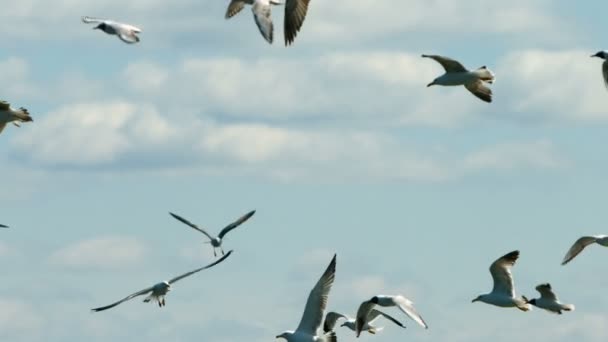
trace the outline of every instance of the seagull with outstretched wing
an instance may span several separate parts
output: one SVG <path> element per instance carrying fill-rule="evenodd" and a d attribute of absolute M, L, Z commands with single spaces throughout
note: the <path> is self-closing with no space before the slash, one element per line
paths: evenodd
<path fill-rule="evenodd" d="M 111 20 L 91 17 L 87 16 L 83 16 L 82 19 L 83 22 L 89 24 L 98 24 L 92 29 L 99 29 L 106 33 L 110 35 L 115 35 L 124 42 L 130 44 L 136 43 L 140 41 L 138 34 L 143 31 L 139 28 L 132 25 L 118 22 Z"/>
<path fill-rule="evenodd" d="M 571 247 L 568 251 L 563 260 L 561 265 L 565 265 L 568 263 L 584 250 L 588 246 L 595 243 L 603 246 L 608 247 L 608 235 L 595 235 L 593 236 L 584 236 L 578 239 Z"/>
<path fill-rule="evenodd" d="M 4 101 L 0 101 L 0 134 L 8 123 L 13 123 L 15 126 L 20 127 L 19 123 L 26 122 L 32 122 L 33 120 L 29 113 L 27 109 L 23 107 L 16 109 L 11 107 L 9 102 Z"/>
<path fill-rule="evenodd" d="M 541 298 L 536 298 L 528 301 L 528 303 L 550 312 L 558 314 L 562 314 L 562 311 L 573 311 L 575 308 L 575 306 L 571 304 L 564 304 L 560 302 L 549 283 L 544 283 L 546 284 L 541 284 L 536 287 L 536 290 L 541 294 Z"/>
<path fill-rule="evenodd" d="M 274 27 L 271 15 L 271 5 L 281 5 L 282 3 L 277 0 L 232 0 L 229 5 L 226 12 L 225 17 L 227 19 L 231 18 L 240 12 L 246 4 L 252 5 L 252 10 L 255 22 L 262 36 L 268 43 L 272 44 L 274 35 Z"/>

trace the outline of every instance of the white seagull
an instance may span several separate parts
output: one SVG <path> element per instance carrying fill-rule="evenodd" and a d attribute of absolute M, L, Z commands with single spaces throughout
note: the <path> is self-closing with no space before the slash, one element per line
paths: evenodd
<path fill-rule="evenodd" d="M 85 23 L 94 23 L 99 24 L 92 29 L 99 29 L 108 34 L 112 35 L 116 35 L 124 42 L 129 44 L 133 44 L 139 42 L 140 38 L 136 35 L 141 33 L 141 29 L 132 25 L 113 21 L 111 20 L 96 18 L 87 16 L 83 16 L 81 20 Z"/>
<path fill-rule="evenodd" d="M 571 304 L 562 304 L 552 290 L 551 285 L 548 283 L 544 284 L 541 284 L 536 287 L 536 290 L 541 294 L 540 298 L 529 300 L 528 303 L 550 312 L 558 314 L 562 314 L 562 311 L 574 311 L 575 306 Z"/>
<path fill-rule="evenodd" d="M 576 257 L 579 254 L 588 246 L 594 243 L 596 243 L 602 246 L 608 247 L 608 235 L 597 235 L 593 236 L 585 236 L 580 238 L 574 243 L 565 256 L 562 262 L 562 266 L 566 264 Z"/>
<path fill-rule="evenodd" d="M 336 256 L 335 254 L 329 265 L 315 286 L 311 291 L 308 298 L 302 318 L 298 327 L 295 331 L 286 331 L 275 338 L 282 338 L 289 342 L 337 342 L 337 338 L 334 331 L 319 336 L 318 331 L 322 323 L 324 312 L 327 306 L 328 296 L 335 277 L 336 265 Z"/>
<path fill-rule="evenodd" d="M 282 3 L 277 0 L 232 0 L 228 7 L 225 15 L 225 19 L 231 18 L 240 12 L 246 4 L 252 5 L 252 10 L 256 24 L 258 27 L 260 32 L 266 41 L 272 45 L 274 28 L 271 16 L 271 5 L 281 5 Z"/>
<path fill-rule="evenodd" d="M 0 134 L 6 126 L 6 124 L 12 122 L 15 126 L 20 127 L 18 123 L 25 122 L 32 122 L 33 120 L 29 114 L 28 110 L 22 107 L 18 109 L 12 108 L 8 102 L 4 101 L 0 101 Z"/>
<path fill-rule="evenodd" d="M 604 61 L 602 65 L 602 72 L 605 86 L 608 87 L 608 51 L 600 51 L 590 57 L 597 57 L 603 59 Z"/>
<path fill-rule="evenodd" d="M 337 321 L 342 318 L 346 321 L 342 323 L 341 327 L 347 327 L 351 330 L 356 332 L 356 319 L 347 316 L 336 312 L 328 312 L 326 316 L 323 328 L 325 333 L 333 331 Z M 403 328 L 407 328 L 403 324 L 391 316 L 373 308 L 368 314 L 365 325 L 363 326 L 362 331 L 367 331 L 371 334 L 375 334 L 379 332 L 385 328 L 381 327 L 377 327 L 373 325 L 373 322 L 377 320 L 378 318 L 383 317 L 389 320 L 395 324 Z"/>
<path fill-rule="evenodd" d="M 376 305 L 384 307 L 389 307 L 396 306 L 407 315 L 407 316 L 426 329 L 428 329 L 428 326 L 421 316 L 415 309 L 412 301 L 401 295 L 390 296 L 388 295 L 376 295 L 369 300 L 363 302 L 359 307 L 357 314 L 355 328 L 357 338 L 368 323 L 368 319 L 371 317 L 370 313 Z"/>
<path fill-rule="evenodd" d="M 515 294 L 513 279 L 511 270 L 519 256 L 520 252 L 516 250 L 505 255 L 493 262 L 489 269 L 494 282 L 492 293 L 480 295 L 471 302 L 480 301 L 489 304 L 501 307 L 516 307 L 523 311 L 527 311 L 531 310 L 531 306 L 527 302 L 526 298 L 517 298 Z"/>
<path fill-rule="evenodd" d="M 214 266 L 225 260 L 233 251 L 229 251 L 225 256 L 208 265 L 183 274 L 168 281 L 164 281 L 130 295 L 116 302 L 109 305 L 92 309 L 92 311 L 97 312 L 109 309 L 138 296 L 149 294 L 149 296 L 142 301 L 148 303 L 152 300 L 156 300 L 160 308 L 161 307 L 165 306 L 165 297 L 171 289 L 171 285 L 178 281 L 191 275 Z"/>
<path fill-rule="evenodd" d="M 219 247 L 223 255 L 224 253 L 222 246 L 222 240 L 226 234 L 240 225 L 246 221 L 255 214 L 256 210 L 252 210 L 238 219 L 234 222 L 223 228 L 217 237 L 213 237 L 203 229 L 192 223 L 180 216 L 170 212 L 170 215 L 181 222 L 202 233 L 210 239 L 209 243 L 213 246 L 214 257 L 216 255 L 215 249 Z"/>
<path fill-rule="evenodd" d="M 435 55 L 422 55 L 422 57 L 433 59 L 442 65 L 445 70 L 445 74 L 437 78 L 426 86 L 429 87 L 433 85 L 452 86 L 460 86 L 462 85 L 477 97 L 482 100 L 489 103 L 492 102 L 492 90 L 485 85 L 484 82 L 493 83 L 495 79 L 495 76 L 485 65 L 476 70 L 470 71 L 463 66 L 460 62 L 443 56 Z"/>
<path fill-rule="evenodd" d="M 292 44 L 301 28 L 306 16 L 310 0 L 286 0 L 285 4 L 284 27 L 284 37 L 286 46 Z"/>

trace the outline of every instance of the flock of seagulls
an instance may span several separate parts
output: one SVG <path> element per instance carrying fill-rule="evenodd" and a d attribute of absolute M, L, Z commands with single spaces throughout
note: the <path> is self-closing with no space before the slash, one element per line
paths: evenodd
<path fill-rule="evenodd" d="M 396 308 L 424 329 L 430 328 L 415 308 L 413 302 L 402 295 L 376 295 L 362 302 L 358 308 L 354 318 L 332 310 L 326 314 L 330 292 L 336 276 L 336 254 L 330 263 L 309 294 L 300 323 L 295 330 L 286 331 L 276 336 L 290 342 L 337 342 L 337 336 L 335 330 L 338 322 L 344 320 L 340 326 L 350 329 L 358 337 L 364 332 L 376 334 L 385 328 L 375 325 L 379 319 L 383 319 L 400 328 L 407 328 L 398 319 L 380 310 Z M 516 308 L 522 311 L 529 311 L 535 306 L 552 313 L 561 314 L 575 309 L 574 304 L 562 304 L 548 282 L 535 287 L 541 296 L 530 300 L 524 296 L 518 296 L 515 291 L 512 270 L 521 253 L 515 250 L 500 257 L 491 264 L 489 270 L 493 280 L 492 292 L 477 296 L 472 302 L 480 302 L 504 308 Z M 255 22 L 263 38 L 269 43 L 273 43 L 274 31 L 271 7 L 285 5 L 284 38 L 286 47 L 293 43 L 305 20 L 310 0 L 287 0 L 283 3 L 278 0 L 231 0 L 224 16 L 227 20 L 241 12 L 246 5 L 250 4 Z M 160 308 L 165 306 L 165 298 L 176 282 L 202 271 L 209 269 L 225 261 L 233 252 L 224 253 L 222 245 L 227 234 L 247 221 L 256 213 L 254 209 L 222 229 L 217 236 L 176 214 L 170 213 L 172 217 L 206 236 L 213 249 L 213 255 L 217 257 L 216 249 L 220 250 L 222 256 L 212 263 L 143 289 L 108 305 L 91 309 L 96 312 L 108 310 L 137 297 L 146 296 L 142 302 L 156 302 Z M 427 87 L 435 85 L 448 86 L 463 86 L 475 96 L 485 102 L 492 102 L 493 92 L 488 86 L 495 81 L 495 74 L 485 66 L 470 71 L 458 61 L 444 56 L 422 54 L 423 58 L 434 59 L 446 72 L 432 81 Z M 114 35 L 127 44 L 139 43 L 142 30 L 136 26 L 111 20 L 84 16 L 82 22 L 95 25 L 93 29 L 100 30 L 109 35 Z M 20 128 L 21 123 L 34 121 L 25 107 L 14 109 L 7 101 L 0 101 L 0 134 L 9 122 Z M 562 261 L 562 265 L 566 265 L 592 243 L 608 247 L 608 235 L 582 236 L 573 244 Z M 603 58 L 602 75 L 608 88 L 608 51 L 600 51 L 590 57 Z M 10 228 L 1 223 L 0 228 Z"/>

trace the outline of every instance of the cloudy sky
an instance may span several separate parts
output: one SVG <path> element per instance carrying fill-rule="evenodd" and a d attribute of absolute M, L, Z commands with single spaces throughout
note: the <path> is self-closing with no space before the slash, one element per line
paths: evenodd
<path fill-rule="evenodd" d="M 291 48 L 283 47 L 282 8 L 274 8 L 275 46 L 263 42 L 248 9 L 230 21 L 223 20 L 227 1 L 161 0 L 102 1 L 60 0 L 0 0 L 2 99 L 29 109 L 36 121 L 19 129 L 9 125 L 0 136 L 0 223 L 12 226 L 0 236 L 0 340 L 16 342 L 139 341 L 272 341 L 279 332 L 297 327 L 308 293 L 334 253 L 338 253 L 337 276 L 328 307 L 352 315 L 361 301 L 377 293 L 401 293 L 412 299 L 430 326 L 426 332 L 404 317 L 408 330 L 387 329 L 377 336 L 360 339 L 454 342 L 509 341 L 607 341 L 608 297 L 602 295 L 608 282 L 601 259 L 608 252 L 594 246 L 566 267 L 558 265 L 569 246 L 579 235 L 605 232 L 608 163 L 603 152 L 608 126 L 608 95 L 602 83 L 600 60 L 588 58 L 606 42 L 602 26 L 608 3 L 541 0 L 485 1 L 480 0 L 312 1 L 304 27 Z M 518 292 L 535 297 L 535 285 L 549 281 L 563 301 L 576 304 L 578 310 L 561 316 L 471 304 L 471 299 L 493 287 L 487 268 L 494 259 L 516 248 L 522 253 L 514 272 Z M 228 237 L 225 247 L 236 251 L 224 264 L 177 283 L 163 310 L 135 299 L 110 311 L 92 314 L 90 308 L 111 303 L 135 291 L 210 262 L 214 256 L 201 235 L 170 218 L 168 210 L 179 213 L 214 232 L 253 208 L 257 215 Z M 497 74 L 494 103 L 487 105 L 460 88 L 424 87 L 443 70 L 434 61 L 420 58 L 421 53 L 438 53 L 456 58 L 472 69 L 485 64 Z M 80 22 L 80 15 L 109 17 L 142 27 L 141 44 L 127 45 Z M 356 341 L 349 330 L 340 331 L 340 341 Z"/>

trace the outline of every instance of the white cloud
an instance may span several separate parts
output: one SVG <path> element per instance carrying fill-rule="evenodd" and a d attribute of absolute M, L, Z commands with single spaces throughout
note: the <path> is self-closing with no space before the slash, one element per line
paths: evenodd
<path fill-rule="evenodd" d="M 42 337 L 45 323 L 44 317 L 40 316 L 37 311 L 33 306 L 26 302 L 16 298 L 12 298 L 0 297 L 0 307 L 3 307 L 0 311 L 0 339 L 7 341 L 30 341 Z"/>
<path fill-rule="evenodd" d="M 133 238 L 127 237 L 102 237 L 81 241 L 61 249 L 53 253 L 49 258 L 51 264 L 68 268 L 89 270 L 94 269 L 115 269 L 132 267 L 143 261 L 146 249 L 143 243 Z"/>
<path fill-rule="evenodd" d="M 565 162 L 559 155 L 552 143 L 546 140 L 538 140 L 540 141 L 509 143 L 501 144 L 483 148 L 467 156 L 464 161 L 465 168 L 477 170 L 494 169 L 501 170 L 524 169 L 530 168 L 535 169 L 549 169 L 558 168 L 564 166 Z"/>

